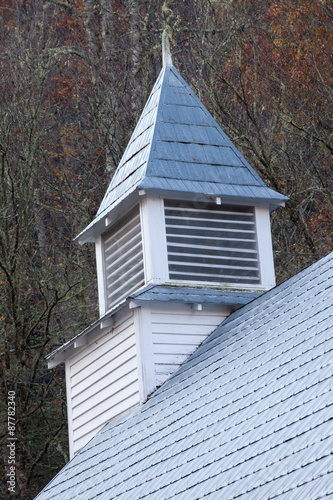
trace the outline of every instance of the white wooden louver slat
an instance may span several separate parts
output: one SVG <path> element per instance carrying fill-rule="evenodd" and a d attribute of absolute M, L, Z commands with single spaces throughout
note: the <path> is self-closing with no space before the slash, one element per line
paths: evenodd
<path fill-rule="evenodd" d="M 190 249 L 195 253 L 200 253 L 201 250 L 205 250 L 209 249 L 210 253 L 215 252 L 219 252 L 218 256 L 224 253 L 228 253 L 233 252 L 232 255 L 234 259 L 236 254 L 241 254 L 245 252 L 249 254 L 252 252 L 253 254 L 257 255 L 257 249 L 246 249 L 238 248 L 236 253 L 235 250 L 231 250 L 227 247 L 215 245 L 214 247 L 206 245 L 192 244 Z M 177 246 L 178 252 L 181 252 L 181 249 L 188 249 L 189 247 L 187 243 L 181 242 L 177 242 L 173 244 Z M 199 252 L 194 252 L 196 248 Z M 172 254 L 172 250 L 167 254 Z M 183 252 L 186 253 L 188 252 Z M 242 257 L 243 259 L 243 254 Z"/>
<path fill-rule="evenodd" d="M 142 254 L 138 256 L 138 262 L 135 263 L 135 265 L 132 265 L 127 269 L 120 273 L 114 273 L 110 275 L 110 283 L 107 287 L 108 292 L 110 289 L 113 293 L 116 290 L 124 287 L 138 275 L 142 273 L 141 265 L 141 261 L 140 256 L 142 259 Z"/>
<path fill-rule="evenodd" d="M 106 290 L 107 305 L 109 309 L 125 298 L 132 292 L 143 284 L 144 278 L 143 253 L 139 206 L 132 210 L 120 221 L 105 234 L 104 241 L 104 251 Z"/>
<path fill-rule="evenodd" d="M 136 289 L 136 282 L 137 284 L 139 278 L 143 277 L 141 270 L 133 276 L 125 283 L 118 287 L 114 287 L 113 292 L 115 293 L 109 293 L 108 297 L 110 301 L 114 300 L 114 299 L 115 294 L 117 298 L 117 302 L 121 302 L 119 301 L 127 297 L 130 293 L 128 289 L 132 290 Z"/>
<path fill-rule="evenodd" d="M 240 263 L 245 262 L 257 262 L 256 258 L 243 257 L 238 257 L 232 256 L 232 260 L 235 261 L 239 261 Z M 214 257 L 216 258 L 215 259 L 223 261 L 229 261 L 231 257 L 226 256 L 218 255 Z M 174 260 L 172 256 L 175 256 L 175 260 L 177 260 L 176 257 L 179 256 L 179 253 L 173 253 L 171 250 L 168 255 L 170 256 L 170 260 Z M 195 253 L 187 253 L 188 258 L 189 257 L 195 258 L 199 255 Z M 206 248 L 208 247 L 203 247 Z"/>
<path fill-rule="evenodd" d="M 165 216 L 169 273 L 169 279 L 214 283 L 260 284 L 260 278 L 255 225 L 254 209 L 250 207 L 219 206 L 211 203 L 201 208 L 190 202 L 181 202 L 170 200 L 165 200 Z"/>
<path fill-rule="evenodd" d="M 120 264 L 123 262 L 125 257 L 127 258 L 125 259 L 131 259 L 131 255 L 137 255 L 140 251 L 141 253 L 142 245 L 141 238 L 137 238 L 137 240 L 133 240 L 132 242 L 132 246 L 126 250 L 124 253 L 120 252 L 119 258 L 115 258 L 113 261 L 112 260 L 110 266 L 108 264 L 106 268 L 108 272 L 109 267 L 112 266 Z M 107 257 L 106 261 L 107 263 L 109 259 Z"/>
<path fill-rule="evenodd" d="M 226 232 L 240 234 L 251 235 L 251 234 L 255 235 L 255 231 L 251 229 L 245 229 L 245 230 L 237 227 L 233 229 L 234 228 L 222 228 L 222 230 L 220 225 L 220 232 Z M 212 227 L 208 227 L 207 225 L 203 226 L 199 226 L 195 225 L 197 226 L 192 226 L 194 231 L 198 230 L 205 231 L 203 232 L 214 231 L 214 233 L 217 229 L 216 225 Z M 166 224 L 167 229 L 168 228 L 173 228 L 180 232 L 180 230 L 184 229 L 189 230 L 189 226 L 187 225 L 182 225 Z M 172 219 L 167 219 L 170 220 Z"/>

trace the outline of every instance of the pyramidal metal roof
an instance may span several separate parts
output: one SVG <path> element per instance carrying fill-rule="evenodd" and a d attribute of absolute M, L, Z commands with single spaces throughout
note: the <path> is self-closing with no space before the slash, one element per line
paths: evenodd
<path fill-rule="evenodd" d="M 65 499 L 203 499 L 300 499 L 313 500 L 333 497 L 333 395 L 332 386 L 333 318 L 333 252 L 304 271 L 231 314 L 154 394 L 146 403 L 109 423 L 70 461 L 38 496 L 38 500 Z"/>
<path fill-rule="evenodd" d="M 237 200 L 250 200 L 269 203 L 273 209 L 283 205 L 288 198 L 268 188 L 233 144 L 172 64 L 170 54 L 164 55 L 164 64 L 117 169 L 113 177 L 94 220 L 79 236 L 88 230 L 135 190 L 139 189 L 192 194 L 201 194 L 224 197 L 229 202 Z"/>

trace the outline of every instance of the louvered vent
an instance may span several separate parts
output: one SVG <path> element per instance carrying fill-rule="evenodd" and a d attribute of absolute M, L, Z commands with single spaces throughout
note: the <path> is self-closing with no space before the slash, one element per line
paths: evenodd
<path fill-rule="evenodd" d="M 221 206 L 214 204 L 207 204 L 201 208 L 189 202 L 180 202 L 165 200 L 165 213 L 169 275 L 169 279 L 220 283 L 259 284 L 260 280 L 255 227 L 254 209 L 250 207 Z"/>
<path fill-rule="evenodd" d="M 105 234 L 104 249 L 106 285 L 107 305 L 108 309 L 125 298 L 132 292 L 143 284 L 144 280 L 143 251 L 139 208 L 138 206 L 130 212 L 118 223 L 114 226 Z"/>

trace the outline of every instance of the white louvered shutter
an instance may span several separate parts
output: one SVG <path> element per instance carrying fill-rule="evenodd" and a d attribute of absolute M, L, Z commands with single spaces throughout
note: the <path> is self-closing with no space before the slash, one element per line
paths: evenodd
<path fill-rule="evenodd" d="M 260 277 L 257 247 L 254 208 L 239 206 L 225 206 L 213 204 L 198 206 L 193 203 L 165 200 L 165 215 L 169 274 L 170 280 L 182 280 L 213 283 L 223 283 L 255 285 L 260 283 Z"/>
<path fill-rule="evenodd" d="M 107 307 L 109 309 L 118 303 L 143 284 L 144 280 L 144 271 L 142 241 L 139 207 L 137 206 L 106 233 L 104 237 L 104 250 L 106 287 Z"/>

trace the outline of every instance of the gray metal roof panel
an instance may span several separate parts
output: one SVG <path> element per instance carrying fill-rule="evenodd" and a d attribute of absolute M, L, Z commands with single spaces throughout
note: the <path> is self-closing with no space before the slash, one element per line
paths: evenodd
<path fill-rule="evenodd" d="M 200 144 L 159 141 L 155 143 L 154 159 L 166 160 L 173 163 L 176 162 L 181 168 L 181 162 L 199 163 L 206 165 L 216 165 L 221 167 L 217 172 L 219 180 L 221 181 L 223 177 L 223 166 L 233 166 L 237 167 L 241 166 L 245 167 L 245 166 L 231 148 L 227 146 L 223 146 L 207 144 Z M 252 175 L 250 177 L 254 185 L 264 185 L 257 178 Z M 202 171 L 201 180 L 205 181 L 206 179 L 204 170 Z M 236 170 L 234 183 L 237 183 L 237 172 Z M 157 171 L 157 166 L 154 164 L 154 170 Z M 161 170 L 159 175 L 164 172 Z M 150 169 L 147 173 L 150 174 Z"/>
<path fill-rule="evenodd" d="M 172 301 L 200 303 L 207 303 L 244 305 L 260 296 L 262 292 L 252 292 L 229 291 L 224 289 L 204 288 L 197 288 L 174 286 L 163 286 L 157 285 L 155 286 L 149 286 L 133 294 L 129 297 L 130 299 L 154 301 Z"/>
<path fill-rule="evenodd" d="M 187 143 L 202 144 L 225 147 L 230 147 L 230 143 L 226 140 L 221 140 L 221 135 L 217 128 L 210 125 L 206 126 L 202 126 L 190 124 L 186 124 L 163 121 L 163 127 L 159 134 L 159 141 L 165 141 Z"/>
<path fill-rule="evenodd" d="M 159 159 L 154 162 L 154 166 L 150 170 L 150 175 L 153 177 L 163 170 L 165 178 L 182 179 L 197 181 L 201 181 L 202 177 L 202 170 L 205 170 L 205 174 L 207 182 L 216 182 L 218 170 L 223 167 L 216 165 L 210 165 L 206 163 L 196 164 L 185 162 L 175 161 L 171 162 L 167 160 Z M 223 165 L 224 179 L 224 184 L 234 184 L 236 174 L 239 185 L 248 185 L 252 183 L 258 185 L 249 171 L 243 166 L 237 166 Z"/>
<path fill-rule="evenodd" d="M 146 177 L 153 179 L 169 176 L 172 190 L 206 194 L 214 191 L 208 186 L 212 179 L 210 166 L 218 165 L 220 169 L 215 169 L 215 184 L 230 183 L 230 173 L 224 167 L 235 167 L 233 174 L 233 182 L 236 190 L 227 189 L 226 196 L 244 196 L 238 193 L 237 184 L 244 184 L 248 178 L 249 185 L 261 186 L 263 190 L 259 192 L 250 189 L 250 198 L 264 198 L 275 207 L 277 200 L 284 202 L 287 198 L 267 188 L 264 183 L 229 139 L 177 71 L 171 66 L 162 69 L 113 178 L 102 201 L 95 220 L 79 236 L 92 228 L 103 214 L 106 214 L 123 199 L 126 194 L 145 182 Z M 185 164 L 200 163 L 204 166 L 195 172 L 196 180 L 200 181 L 193 190 L 190 182 L 192 178 L 190 168 L 180 174 L 182 166 L 180 162 Z M 173 175 L 177 174 L 189 181 L 183 184 L 178 180 L 177 188 L 173 181 Z M 154 188 L 164 190 L 163 185 L 160 181 Z M 169 161 L 169 166 L 167 174 L 162 166 Z M 248 171 L 246 176 L 243 170 L 236 167 L 243 167 Z M 219 187 L 220 195 L 224 195 L 224 189 Z M 140 168 L 144 164 L 146 168 Z"/>
<path fill-rule="evenodd" d="M 293 499 L 301 492 L 310 500 L 329 493 L 333 467 L 330 454 L 333 446 L 332 340 L 333 336 L 333 253 L 307 270 L 233 313 L 143 406 L 105 426 L 42 492 L 38 499 L 58 498 L 62 493 L 68 498 L 184 498 L 233 498 L 257 499 L 290 494 Z M 143 293 L 152 294 L 154 289 L 148 289 Z"/>
<path fill-rule="evenodd" d="M 181 192 L 195 194 L 202 194 L 218 196 L 222 196 L 228 198 L 236 198 L 241 202 L 244 200 L 251 200 L 254 205 L 258 201 L 265 201 L 280 205 L 285 202 L 285 197 L 265 186 L 255 186 L 228 184 L 217 182 L 196 181 L 190 180 L 165 178 L 161 177 L 149 177 L 147 176 L 139 183 L 138 188 L 150 190 L 149 189 L 172 192 Z"/>

